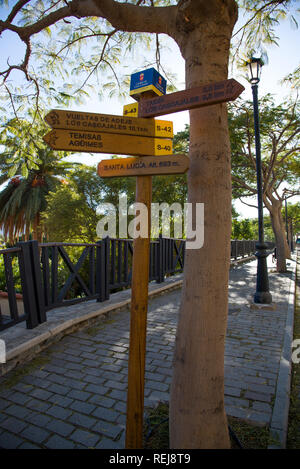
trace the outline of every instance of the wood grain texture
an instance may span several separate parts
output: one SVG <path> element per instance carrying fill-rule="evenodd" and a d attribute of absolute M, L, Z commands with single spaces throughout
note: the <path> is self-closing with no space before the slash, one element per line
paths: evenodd
<path fill-rule="evenodd" d="M 138 117 L 151 117 L 169 114 L 180 111 L 193 109 L 234 100 L 240 95 L 244 88 L 240 83 L 233 79 L 230 79 L 205 85 L 199 87 L 168 94 L 158 97 L 145 100 L 139 103 L 138 112 Z"/>
<path fill-rule="evenodd" d="M 168 156 L 150 156 L 131 158 L 117 158 L 100 161 L 98 165 L 98 175 L 102 177 L 138 176 L 149 175 L 160 175 L 181 174 L 187 172 L 189 165 L 189 158 L 184 155 L 172 155 Z"/>
<path fill-rule="evenodd" d="M 86 131 L 133 135 L 137 135 L 149 137 L 173 138 L 173 122 L 161 120 L 148 119 L 133 117 L 137 115 L 138 103 L 126 106 L 130 108 L 130 112 L 135 111 L 131 116 L 124 108 L 124 116 L 83 112 L 66 110 L 52 110 L 46 115 L 44 119 L 51 128 L 56 129 L 62 129 L 78 131 Z"/>
<path fill-rule="evenodd" d="M 74 151 L 93 153 L 109 153 L 138 156 L 145 155 L 167 155 L 172 154 L 172 140 L 159 138 L 137 136 L 121 135 L 117 135 L 109 133 L 105 133 L 85 131 L 76 131 L 61 129 L 55 129 L 43 137 L 45 142 L 54 150 Z"/>
<path fill-rule="evenodd" d="M 133 244 L 133 255 L 131 293 L 130 337 L 128 367 L 128 382 L 127 405 L 125 449 L 142 449 L 143 445 L 143 425 L 144 403 L 145 358 L 146 352 L 146 340 L 148 297 L 149 270 L 150 252 L 151 212 L 152 190 L 152 176 L 138 176 L 136 179 L 136 202 L 144 203 L 148 210 L 148 234 L 147 238 L 135 238 Z M 141 98 L 141 101 L 152 95 L 146 92 Z"/>

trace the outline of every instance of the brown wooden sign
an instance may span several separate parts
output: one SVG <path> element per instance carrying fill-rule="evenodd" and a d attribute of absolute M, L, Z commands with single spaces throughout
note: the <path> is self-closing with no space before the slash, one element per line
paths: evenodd
<path fill-rule="evenodd" d="M 241 84 L 234 79 L 230 79 L 205 85 L 195 88 L 164 95 L 156 98 L 144 100 L 139 103 L 138 112 L 139 117 L 153 117 L 191 109 L 198 108 L 219 103 L 235 100 L 242 92 L 244 88 Z"/>
<path fill-rule="evenodd" d="M 139 156 L 146 155 L 168 155 L 172 154 L 172 140 L 168 139 L 123 135 L 119 135 L 107 133 L 84 131 L 76 131 L 61 129 L 55 129 L 43 137 L 45 142 L 54 150 L 74 151 L 78 152 L 101 153 L 108 153 Z"/>
<path fill-rule="evenodd" d="M 104 132 L 121 134 L 145 136 L 150 137 L 173 138 L 173 123 L 169 121 L 139 118 L 130 116 L 123 116 L 82 112 L 66 110 L 52 110 L 45 116 L 44 120 L 54 129 L 67 129 L 77 131 L 83 131 Z"/>
<path fill-rule="evenodd" d="M 139 176 L 150 175 L 165 175 L 185 173 L 188 169 L 189 165 L 189 158 L 184 155 L 172 155 L 168 156 L 149 156 L 134 158 L 114 158 L 100 161 L 98 165 L 98 175 L 102 177 Z"/>

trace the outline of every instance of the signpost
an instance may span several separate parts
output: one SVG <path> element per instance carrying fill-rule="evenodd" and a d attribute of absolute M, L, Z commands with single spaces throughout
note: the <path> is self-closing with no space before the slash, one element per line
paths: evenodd
<path fill-rule="evenodd" d="M 138 117 L 151 117 L 174 113 L 180 111 L 187 110 L 234 100 L 240 95 L 244 88 L 240 83 L 233 79 L 231 79 L 217 82 L 186 90 L 173 93 L 166 95 L 145 100 L 139 103 L 138 112 Z"/>
<path fill-rule="evenodd" d="M 189 164 L 189 158 L 184 155 L 179 155 L 162 156 L 161 157 L 155 156 L 149 156 L 133 158 L 118 158 L 102 160 L 98 165 L 98 175 L 102 177 L 138 176 L 148 175 L 177 174 L 184 173 L 188 170 Z"/>
<path fill-rule="evenodd" d="M 60 150 L 95 153 L 108 153 L 140 156 L 141 155 L 167 155 L 172 154 L 172 140 L 170 139 L 147 137 L 118 134 L 99 132 L 60 129 L 54 129 L 44 136 L 44 140 L 53 150 Z"/>
<path fill-rule="evenodd" d="M 51 110 L 45 117 L 45 121 L 54 129 L 63 129 L 77 131 L 97 132 L 123 134 L 150 137 L 173 138 L 173 122 L 160 120 L 138 118 L 134 117 L 137 113 L 138 103 L 125 106 L 129 109 L 124 116 L 73 111 L 63 110 Z"/>
<path fill-rule="evenodd" d="M 153 68 L 132 75 L 130 94 L 140 103 L 124 106 L 124 116 L 117 116 L 69 111 L 53 110 L 45 117 L 46 122 L 54 129 L 43 138 L 52 149 L 97 153 L 113 153 L 138 156 L 137 158 L 120 158 L 101 161 L 98 166 L 98 174 L 102 177 L 136 176 L 136 202 L 144 204 L 148 210 L 148 238 L 134 238 L 133 249 L 131 296 L 130 340 L 128 367 L 128 384 L 126 434 L 126 448 L 131 449 L 142 448 L 144 400 L 144 384 L 148 295 L 152 184 L 152 175 L 185 173 L 188 169 L 189 159 L 184 155 L 172 155 L 172 145 L 173 129 L 172 122 L 149 119 L 157 116 L 235 100 L 245 88 L 233 79 L 213 83 L 196 88 L 165 95 L 166 81 Z M 133 116 L 138 114 L 139 118 Z"/>

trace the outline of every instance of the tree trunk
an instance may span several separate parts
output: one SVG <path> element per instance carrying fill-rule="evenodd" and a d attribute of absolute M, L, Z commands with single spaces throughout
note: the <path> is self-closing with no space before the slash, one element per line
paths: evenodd
<path fill-rule="evenodd" d="M 286 249 L 285 244 L 287 244 L 286 240 L 286 236 L 284 227 L 281 212 L 281 203 L 277 204 L 272 203 L 272 208 L 269 210 L 270 214 L 273 231 L 274 231 L 276 247 L 277 267 L 277 272 L 286 272 Z"/>
<path fill-rule="evenodd" d="M 40 212 L 39 211 L 35 217 L 33 224 L 33 239 L 38 241 L 38 243 L 41 243 L 42 241 L 42 229 L 40 216 Z"/>
<path fill-rule="evenodd" d="M 231 217 L 231 192 L 230 147 L 228 131 L 226 104 L 221 104 L 190 111 L 190 167 L 188 175 L 188 201 L 193 203 L 204 203 L 204 248 L 186 251 L 184 281 L 174 357 L 174 373 L 171 389 L 170 412 L 170 436 L 171 448 L 229 448 L 230 444 L 224 407 L 224 346 L 227 322 L 228 294 L 228 281 L 230 257 Z M 230 37 L 236 18 L 236 12 L 233 2 L 219 2 L 213 1 L 205 4 L 205 20 L 197 15 L 200 24 L 180 47 L 186 62 L 186 87 L 189 88 L 226 79 Z"/>
<path fill-rule="evenodd" d="M 283 237 L 284 247 L 285 258 L 288 259 L 292 258 L 291 257 L 291 253 L 289 245 L 287 241 L 287 237 L 286 224 L 285 220 L 283 218 L 281 211 L 281 209 L 282 207 L 280 203 L 279 214 L 279 222 L 280 224 Z"/>

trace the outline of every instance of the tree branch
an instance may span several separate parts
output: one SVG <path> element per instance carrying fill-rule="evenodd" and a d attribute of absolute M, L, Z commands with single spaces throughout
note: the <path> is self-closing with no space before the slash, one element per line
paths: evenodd
<path fill-rule="evenodd" d="M 256 193 L 256 190 L 254 189 L 250 186 L 245 183 L 245 181 L 236 176 L 232 175 L 232 180 L 237 183 L 240 187 L 242 187 L 250 192 L 254 194 Z"/>
<path fill-rule="evenodd" d="M 243 201 L 241 197 L 239 197 L 240 202 L 250 207 L 258 209 L 256 208 L 259 208 L 255 205 L 249 204 Z"/>
<path fill-rule="evenodd" d="M 18 13 L 30 0 L 19 0 L 16 4 L 12 9 L 5 22 L 9 22 L 9 23 L 13 21 L 15 17 Z"/>
<path fill-rule="evenodd" d="M 18 34 L 21 40 L 25 42 L 33 35 L 40 32 L 44 29 L 53 25 L 62 19 L 73 16 L 78 18 L 82 18 L 91 16 L 105 18 L 111 23 L 114 28 L 129 32 L 137 32 L 160 33 L 170 34 L 175 28 L 175 18 L 177 10 L 177 6 L 160 7 L 147 7 L 125 3 L 120 3 L 113 0 L 71 0 L 66 6 L 52 12 L 32 24 L 21 27 L 11 24 L 10 15 L 6 21 L 0 21 L 0 33 L 5 30 L 10 30 Z"/>
<path fill-rule="evenodd" d="M 236 36 L 240 32 L 245 30 L 245 29 L 256 17 L 258 15 L 264 10 L 268 8 L 269 6 L 274 5 L 275 5 L 275 7 L 281 4 L 286 3 L 287 0 L 272 0 L 268 2 L 255 12 L 253 16 L 236 32 L 233 34 L 232 38 Z"/>
<path fill-rule="evenodd" d="M 175 27 L 175 22 L 178 6 L 156 7 L 140 6 L 126 3 L 122 3 L 112 0 L 85 0 L 89 3 L 96 4 L 98 8 L 96 16 L 100 16 L 106 18 L 111 23 L 114 28 L 129 32 L 165 33 L 171 35 Z"/>

